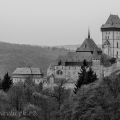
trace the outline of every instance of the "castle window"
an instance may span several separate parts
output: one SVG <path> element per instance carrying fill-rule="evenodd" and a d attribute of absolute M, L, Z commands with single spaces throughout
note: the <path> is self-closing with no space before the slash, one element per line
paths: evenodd
<path fill-rule="evenodd" d="M 106 41 L 107 40 L 107 36 L 105 36 Z"/>
<path fill-rule="evenodd" d="M 109 35 L 108 38 L 109 40 Z"/>
<path fill-rule="evenodd" d="M 62 75 L 64 73 L 60 70 L 59 69 L 56 73 L 59 75 Z"/>
<path fill-rule="evenodd" d="M 84 48 L 86 48 L 86 44 L 84 44 Z"/>
<path fill-rule="evenodd" d="M 118 50 L 116 54 L 117 54 L 118 57 Z"/>
<path fill-rule="evenodd" d="M 63 72 L 61 70 L 60 72 L 61 76 Z"/>
<path fill-rule="evenodd" d="M 117 43 L 117 49 L 118 47 L 118 41 Z"/>

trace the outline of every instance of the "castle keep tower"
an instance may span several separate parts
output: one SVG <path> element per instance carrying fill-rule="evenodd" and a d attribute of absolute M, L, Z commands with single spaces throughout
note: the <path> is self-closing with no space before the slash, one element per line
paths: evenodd
<path fill-rule="evenodd" d="M 105 24 L 104 23 L 101 27 L 102 37 L 102 48 L 104 53 L 112 57 L 114 57 L 118 56 L 120 59 L 120 20 L 118 16 L 119 15 L 110 15 L 108 19 Z"/>

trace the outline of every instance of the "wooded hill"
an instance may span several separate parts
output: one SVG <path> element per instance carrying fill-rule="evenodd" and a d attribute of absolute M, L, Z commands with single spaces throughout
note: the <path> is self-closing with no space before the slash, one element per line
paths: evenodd
<path fill-rule="evenodd" d="M 8 71 L 10 75 L 11 75 L 14 70 L 18 67 L 37 67 L 41 68 L 42 72 L 46 74 L 46 71 L 50 63 L 54 61 L 59 55 L 63 55 L 67 54 L 69 50 L 63 49 L 65 48 L 49 47 L 45 47 L 29 45 L 9 44 L 11 43 L 0 42 L 0 77 L 2 78 L 7 71 Z"/>

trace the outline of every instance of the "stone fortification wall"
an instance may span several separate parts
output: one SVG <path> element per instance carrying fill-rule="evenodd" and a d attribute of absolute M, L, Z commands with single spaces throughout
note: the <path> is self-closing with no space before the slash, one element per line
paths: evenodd
<path fill-rule="evenodd" d="M 116 61 L 118 62 L 114 64 L 110 67 L 103 67 L 102 69 L 104 76 L 105 78 L 105 76 L 109 76 L 110 74 L 115 72 L 116 71 L 120 71 L 120 61 Z"/>

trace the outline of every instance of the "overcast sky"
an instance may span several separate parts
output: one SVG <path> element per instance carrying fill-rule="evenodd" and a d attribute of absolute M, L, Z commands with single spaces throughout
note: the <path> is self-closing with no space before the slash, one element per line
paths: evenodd
<path fill-rule="evenodd" d="M 87 36 L 88 32 L 88 27 L 90 28 L 91 36 L 93 39 L 97 44 L 101 44 L 101 40 L 102 41 L 100 28 L 103 23 L 105 23 L 108 18 L 110 14 L 115 14 L 120 16 L 120 0 L 0 0 L 0 41 L 14 43 L 26 44 L 43 45 L 56 45 L 81 44 Z"/>

